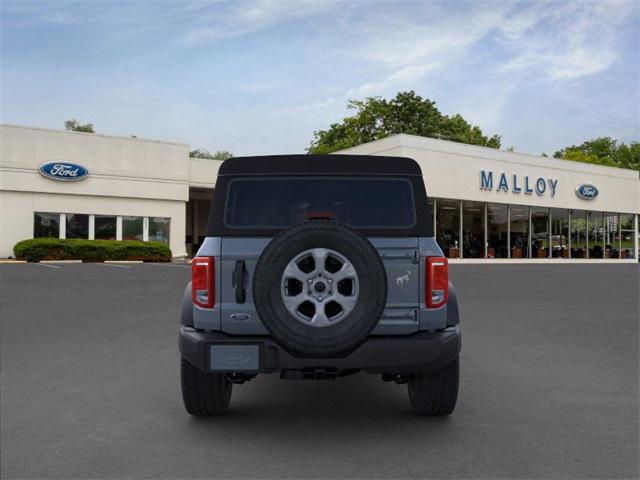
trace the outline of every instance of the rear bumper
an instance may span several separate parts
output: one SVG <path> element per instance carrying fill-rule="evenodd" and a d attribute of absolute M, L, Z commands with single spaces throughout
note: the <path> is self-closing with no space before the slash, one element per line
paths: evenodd
<path fill-rule="evenodd" d="M 315 370 L 319 369 L 338 372 L 348 370 L 363 370 L 370 373 L 383 373 L 398 374 L 419 371 L 436 371 L 449 363 L 459 354 L 461 347 L 461 333 L 459 327 L 450 327 L 444 330 L 435 332 L 421 332 L 405 336 L 371 337 L 350 354 L 339 358 L 300 358 L 293 356 L 281 348 L 270 336 L 233 336 L 222 333 L 206 333 L 190 327 L 181 327 L 179 341 L 180 351 L 183 357 L 202 372 L 226 372 L 267 373 L 292 370 L 296 371 Z"/>

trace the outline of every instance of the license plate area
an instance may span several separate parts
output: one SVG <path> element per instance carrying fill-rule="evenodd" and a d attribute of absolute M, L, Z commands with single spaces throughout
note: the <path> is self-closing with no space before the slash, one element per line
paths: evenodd
<path fill-rule="evenodd" d="M 260 367 L 260 346 L 255 345 L 209 345 L 209 369 L 213 372 L 251 372 L 258 371 Z"/>

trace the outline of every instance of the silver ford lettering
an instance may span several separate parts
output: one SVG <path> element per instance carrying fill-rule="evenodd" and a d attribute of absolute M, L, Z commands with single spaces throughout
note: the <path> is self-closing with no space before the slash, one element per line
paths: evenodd
<path fill-rule="evenodd" d="M 72 166 L 63 164 L 54 164 L 50 171 L 52 175 L 62 176 L 77 177 L 79 169 L 77 168 L 74 169 Z"/>

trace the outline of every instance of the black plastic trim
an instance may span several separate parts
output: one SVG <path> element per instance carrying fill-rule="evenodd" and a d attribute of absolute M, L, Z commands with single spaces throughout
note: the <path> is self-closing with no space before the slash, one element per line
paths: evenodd
<path fill-rule="evenodd" d="M 360 370 L 370 373 L 387 373 L 394 374 L 436 371 L 448 364 L 459 354 L 461 347 L 461 333 L 459 328 L 451 327 L 440 331 L 422 332 L 407 336 L 381 337 L 371 337 L 350 354 L 339 358 L 300 358 L 292 356 L 280 347 L 270 336 L 233 336 L 221 333 L 205 332 L 187 327 L 181 327 L 179 339 L 180 351 L 183 357 L 201 371 L 208 372 L 209 360 L 209 345 L 228 345 L 232 344 L 247 345 L 260 345 L 260 369 L 254 373 L 269 373 L 290 370 L 329 370 L 333 371 Z"/>

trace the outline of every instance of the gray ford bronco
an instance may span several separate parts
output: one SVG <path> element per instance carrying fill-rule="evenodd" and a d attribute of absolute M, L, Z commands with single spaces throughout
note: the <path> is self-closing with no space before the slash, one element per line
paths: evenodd
<path fill-rule="evenodd" d="M 206 239 L 192 261 L 192 278 L 183 295 L 180 336 L 182 400 L 188 413 L 199 416 L 222 415 L 228 410 L 233 384 L 241 384 L 262 373 L 279 373 L 282 379 L 331 379 L 361 372 L 380 374 L 383 380 L 407 384 L 411 408 L 416 414 L 434 416 L 452 414 L 457 400 L 461 338 L 457 300 L 452 284 L 448 280 L 448 262 L 434 239 L 432 218 L 419 165 L 409 158 L 337 155 L 297 155 L 233 158 L 221 164 L 209 216 Z"/>

